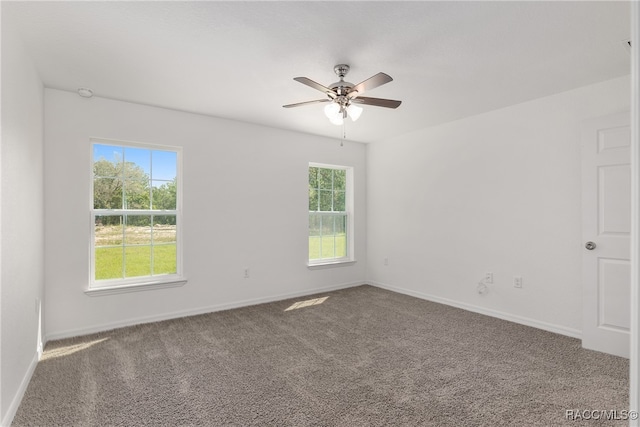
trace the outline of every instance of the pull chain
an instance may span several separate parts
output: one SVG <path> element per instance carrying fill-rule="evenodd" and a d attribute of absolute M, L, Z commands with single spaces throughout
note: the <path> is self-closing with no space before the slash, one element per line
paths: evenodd
<path fill-rule="evenodd" d="M 344 141 L 346 138 L 346 120 L 343 120 L 343 135 L 340 146 L 342 147 L 344 145 Z"/>

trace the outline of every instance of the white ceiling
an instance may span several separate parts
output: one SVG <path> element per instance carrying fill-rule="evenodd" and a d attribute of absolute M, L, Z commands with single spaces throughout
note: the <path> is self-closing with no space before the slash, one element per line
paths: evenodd
<path fill-rule="evenodd" d="M 360 121 L 347 125 L 347 139 L 369 142 L 628 74 L 631 60 L 621 41 L 630 37 L 629 2 L 361 2 L 232 2 L 2 2 L 2 31 L 18 31 L 33 58 L 46 87 L 75 91 L 79 86 L 89 87 L 99 96 L 205 114 L 331 137 L 341 137 L 342 128 L 329 123 L 322 113 L 323 104 L 284 110 L 283 104 L 323 98 L 322 94 L 291 79 L 301 75 L 326 85 L 337 80 L 332 66 L 345 62 L 352 67 L 346 80 L 357 83 L 381 71 L 393 76 L 394 81 L 365 95 L 404 101 L 397 110 L 366 106 Z"/>

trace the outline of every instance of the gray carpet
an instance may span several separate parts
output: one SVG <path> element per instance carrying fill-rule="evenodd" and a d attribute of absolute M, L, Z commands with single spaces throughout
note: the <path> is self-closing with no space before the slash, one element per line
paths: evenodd
<path fill-rule="evenodd" d="M 628 404 L 628 360 L 582 349 L 578 340 L 368 286 L 362 286 L 309 297 L 138 326 L 48 343 L 12 425 L 17 426 L 461 426 L 490 426 L 627 425 L 622 421 L 604 423 L 600 421 L 577 422 L 565 420 L 565 409 L 626 409 Z M 294 302 L 328 296 L 323 302 L 288 310 Z"/>

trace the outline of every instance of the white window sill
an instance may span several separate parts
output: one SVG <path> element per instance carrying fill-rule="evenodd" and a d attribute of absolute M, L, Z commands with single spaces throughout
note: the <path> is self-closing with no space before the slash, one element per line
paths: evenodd
<path fill-rule="evenodd" d="M 174 278 L 165 280 L 129 284 L 106 286 L 91 288 L 84 291 L 85 294 L 92 297 L 99 296 L 118 294 L 133 292 L 152 290 L 176 287 L 180 287 L 187 283 L 187 278 Z"/>
<path fill-rule="evenodd" d="M 356 260 L 331 260 L 331 261 L 312 263 L 307 264 L 308 269 L 312 270 L 330 268 L 348 266 L 356 264 Z"/>

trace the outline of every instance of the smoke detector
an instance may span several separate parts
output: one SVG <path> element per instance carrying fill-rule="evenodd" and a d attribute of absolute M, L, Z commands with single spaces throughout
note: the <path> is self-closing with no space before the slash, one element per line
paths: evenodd
<path fill-rule="evenodd" d="M 80 97 L 90 98 L 93 96 L 93 92 L 91 89 L 82 87 L 80 89 L 79 87 L 77 91 Z"/>

